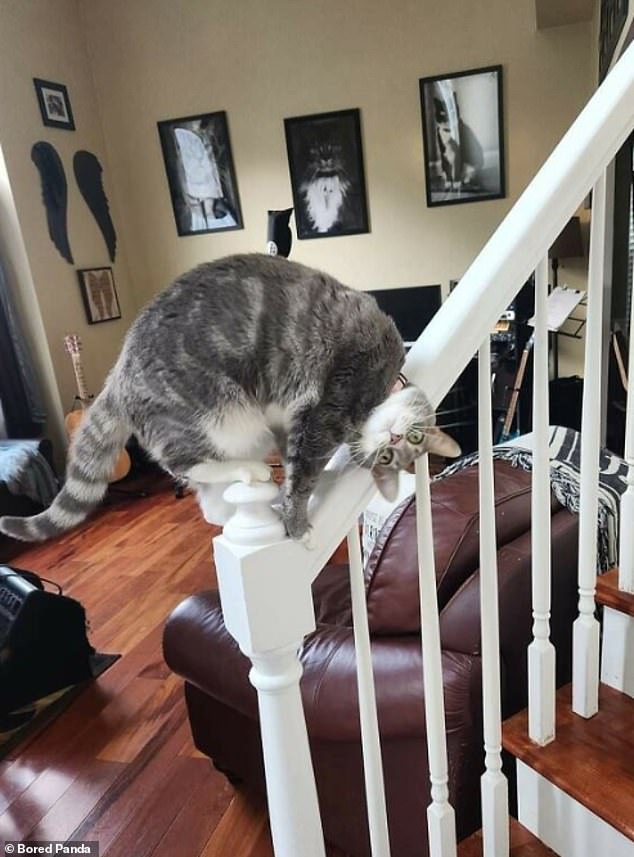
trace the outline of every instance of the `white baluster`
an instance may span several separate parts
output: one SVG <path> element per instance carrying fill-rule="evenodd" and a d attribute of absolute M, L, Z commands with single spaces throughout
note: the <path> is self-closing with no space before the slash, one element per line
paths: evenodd
<path fill-rule="evenodd" d="M 535 331 L 533 385 L 533 460 L 531 509 L 532 529 L 532 580 L 533 640 L 528 649 L 529 697 L 529 738 L 540 745 L 545 745 L 555 738 L 555 650 L 550 640 L 551 574 L 551 512 L 549 438 L 549 402 L 548 337 L 547 318 L 548 260 L 545 256 L 536 270 L 535 283 Z"/>
<path fill-rule="evenodd" d="M 372 857 L 389 857 L 390 851 L 379 731 L 373 673 L 364 578 L 359 529 L 355 527 L 350 532 L 347 538 L 351 587 L 352 609 L 356 657 L 364 772 Z"/>
<path fill-rule="evenodd" d="M 269 482 L 251 485 L 232 485 L 225 493 L 225 499 L 237 505 L 237 513 L 214 543 L 215 560 L 225 625 L 252 663 L 250 680 L 257 689 L 270 821 L 275 857 L 324 857 L 325 851 L 315 783 L 299 686 L 302 669 L 298 654 L 303 638 L 315 628 L 310 576 L 288 558 L 287 541 L 282 541 L 284 529 L 270 508 L 273 487 Z M 258 546 L 268 544 L 266 568 L 258 560 Z"/>
<path fill-rule="evenodd" d="M 427 741 L 431 787 L 432 802 L 428 808 L 429 857 L 456 857 L 455 813 L 448 799 L 448 771 L 443 680 L 436 583 L 433 533 L 429 479 L 428 457 L 424 454 L 416 462 L 416 506 L 422 648 Z"/>
<path fill-rule="evenodd" d="M 492 437 L 491 366 L 490 341 L 489 336 L 479 350 L 478 374 L 479 378 L 478 420 L 479 456 L 480 567 L 480 595 L 485 766 L 486 770 L 481 779 L 483 844 L 485 857 L 509 857 L 508 782 L 502 771 L 501 742 L 502 737 L 499 638 L 498 579 Z"/>
<path fill-rule="evenodd" d="M 631 527 L 623 526 L 624 522 L 634 521 L 634 294 L 631 300 L 630 329 L 630 340 L 628 374 L 628 389 L 624 456 L 628 465 L 627 488 L 621 499 L 620 522 L 621 520 L 620 535 L 619 576 L 618 581 L 619 589 L 629 593 L 634 593 L 634 532 Z"/>
<path fill-rule="evenodd" d="M 587 322 L 585 351 L 581 449 L 581 491 L 579 525 L 579 615 L 573 626 L 573 712 L 585 717 L 592 717 L 598 710 L 599 656 L 599 624 L 595 617 L 595 598 L 597 561 L 598 476 L 601 408 L 600 404 L 604 244 L 605 237 L 606 178 L 605 171 L 594 186 L 589 261 Z"/>

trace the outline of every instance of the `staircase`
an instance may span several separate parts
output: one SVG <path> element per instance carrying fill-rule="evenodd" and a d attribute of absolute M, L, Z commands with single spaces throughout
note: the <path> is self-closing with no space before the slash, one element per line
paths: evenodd
<path fill-rule="evenodd" d="M 457 846 L 453 809 L 449 803 L 443 691 L 427 458 L 418 459 L 416 474 L 418 546 L 425 705 L 432 801 L 427 816 L 429 857 L 497 857 L 557 854 L 561 857 L 634 857 L 634 474 L 634 395 L 628 399 L 625 457 L 630 469 L 621 505 L 620 569 L 597 580 L 597 522 L 606 219 L 611 160 L 634 127 L 634 44 L 618 62 L 409 353 L 404 372 L 438 405 L 475 352 L 479 353 L 480 559 L 485 770 L 482 779 L 482 831 Z M 344 536 L 348 541 L 369 830 L 373 857 L 391 857 L 357 519 L 374 494 L 370 475 L 352 467 L 343 451 L 329 463 L 309 508 L 316 548 L 312 551 L 285 538 L 282 525 L 270 505 L 277 492 L 272 485 L 233 485 L 225 495 L 237 512 L 213 543 L 225 625 L 252 663 L 250 678 L 258 693 L 272 838 L 276 857 L 326 857 L 299 686 L 302 671 L 297 653 L 305 636 L 316 628 L 310 585 Z M 496 537 L 494 507 L 489 334 L 498 318 L 534 270 L 536 305 L 534 361 L 532 529 L 532 599 L 534 639 L 529 648 L 529 708 L 501 726 Z M 579 526 L 579 614 L 573 629 L 573 683 L 555 693 L 555 651 L 550 639 L 550 471 L 548 441 L 548 337 L 546 319 L 549 247 L 590 190 L 593 196 L 589 267 Z M 507 785 L 501 762 L 502 743 L 517 759 L 519 821 L 509 819 Z M 601 627 L 596 615 L 597 603 L 603 607 L 603 651 L 600 662 Z M 629 377 L 634 378 L 634 349 L 630 349 Z"/>

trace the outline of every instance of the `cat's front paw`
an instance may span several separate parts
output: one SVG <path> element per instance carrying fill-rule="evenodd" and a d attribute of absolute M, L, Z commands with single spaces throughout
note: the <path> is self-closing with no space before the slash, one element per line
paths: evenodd
<path fill-rule="evenodd" d="M 294 540 L 306 543 L 306 539 L 309 538 L 311 531 L 305 509 L 297 508 L 293 503 L 285 502 L 282 511 L 282 517 L 288 536 Z"/>
<path fill-rule="evenodd" d="M 271 478 L 271 472 L 269 467 L 263 462 L 253 462 L 246 466 L 240 467 L 237 472 L 238 481 L 248 484 L 252 484 L 255 482 L 268 482 Z"/>

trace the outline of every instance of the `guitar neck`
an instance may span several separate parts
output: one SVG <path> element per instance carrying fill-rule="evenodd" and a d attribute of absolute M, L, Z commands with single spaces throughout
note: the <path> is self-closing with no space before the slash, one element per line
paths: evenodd
<path fill-rule="evenodd" d="M 527 365 L 529 355 L 534 342 L 534 334 L 527 342 L 523 350 L 506 416 L 503 428 L 503 437 L 509 437 L 511 426 L 516 412 L 517 404 Z"/>
<path fill-rule="evenodd" d="M 84 408 L 88 405 L 90 398 L 84 376 L 83 371 L 83 367 L 80 353 L 72 353 L 71 356 L 78 394 L 81 403 Z"/>

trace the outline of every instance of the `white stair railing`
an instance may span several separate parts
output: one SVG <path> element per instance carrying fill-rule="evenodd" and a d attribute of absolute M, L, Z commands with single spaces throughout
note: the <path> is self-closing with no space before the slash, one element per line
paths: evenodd
<path fill-rule="evenodd" d="M 529 691 L 529 736 L 536 743 L 544 745 L 553 740 L 555 735 L 555 650 L 550 640 L 551 574 L 551 510 L 550 503 L 549 414 L 548 333 L 547 322 L 548 260 L 545 255 L 535 272 L 535 340 L 533 351 L 533 461 L 531 507 L 532 586 L 533 626 L 533 639 L 528 651 Z"/>
<path fill-rule="evenodd" d="M 599 656 L 600 632 L 599 624 L 595 616 L 595 599 L 597 564 L 598 481 L 601 419 L 601 371 L 602 325 L 606 189 L 605 170 L 594 187 L 589 259 L 587 319 L 584 370 L 584 386 L 582 412 L 581 465 L 581 485 L 579 527 L 579 615 L 573 627 L 573 712 L 585 717 L 592 717 L 598 710 Z"/>
<path fill-rule="evenodd" d="M 361 735 L 369 828 L 372 857 L 390 857 L 390 850 L 378 721 L 365 590 L 365 586 L 359 528 L 355 527 L 349 534 L 347 540 L 350 576 L 352 609 L 357 671 Z"/>
<path fill-rule="evenodd" d="M 480 601 L 485 769 L 481 780 L 483 844 L 485 857 L 509 857 L 508 800 L 508 783 L 502 771 L 501 744 L 502 740 L 501 711 L 498 577 L 492 435 L 491 356 L 490 339 L 488 335 L 479 352 L 478 370 L 479 382 L 478 415 L 480 545 Z"/>
<path fill-rule="evenodd" d="M 304 638 L 315 626 L 310 584 L 343 538 L 357 526 L 358 517 L 375 493 L 369 473 L 351 466 L 343 452 L 328 465 L 309 506 L 316 551 L 283 538 L 279 523 L 270 511 L 271 486 L 233 486 L 226 495 L 238 512 L 215 542 L 216 565 L 226 627 L 252 662 L 251 680 L 258 693 L 271 826 L 276 857 L 324 857 L 324 845 L 299 685 L 302 670 L 298 652 Z M 634 48 L 632 44 L 582 112 L 409 353 L 404 372 L 425 390 L 434 406 L 440 402 L 531 272 L 540 266 L 538 310 L 543 319 L 543 261 L 551 244 L 594 183 L 593 233 L 599 233 L 605 202 L 605 169 L 634 126 Z M 427 813 L 431 857 L 454 857 L 456 850 L 455 814 L 449 802 L 447 751 L 428 468 L 425 455 L 417 464 L 417 515 L 426 717 L 432 802 Z M 596 569 L 596 509 L 598 382 L 588 382 L 583 414 L 591 426 L 584 444 L 582 516 L 580 543 L 584 558 L 580 572 L 580 615 L 575 627 L 575 709 L 588 717 L 595 709 L 598 668 L 598 629 L 594 615 L 594 577 Z M 487 681 L 485 690 L 487 770 L 482 782 L 488 855 L 500 857 L 506 853 L 505 787 L 499 766 L 499 670 L 489 658 L 496 646 L 497 620 L 483 628 Z M 534 579 L 535 650 L 533 670 L 544 712 L 533 714 L 533 738 L 544 744 L 552 732 L 552 666 L 548 645 L 547 578 Z M 370 714 L 365 719 L 367 786 L 375 855 L 388 855 L 389 844 L 384 818 L 384 797 L 375 717 Z M 483 613 L 497 597 L 495 586 L 495 531 L 490 529 L 491 508 L 490 451 L 483 437 Z M 601 285 L 599 234 L 592 234 L 587 378 L 599 362 Z M 547 461 L 543 435 L 545 407 L 538 401 L 536 491 L 542 491 Z M 365 664 L 359 663 L 363 710 L 371 702 L 371 665 L 366 652 Z M 350 540 L 354 587 L 360 592 L 358 542 Z M 628 453 L 632 461 L 632 408 L 629 404 Z M 539 384 L 544 385 L 543 349 L 537 359 Z"/>
<path fill-rule="evenodd" d="M 429 806 L 427 815 L 430 857 L 456 857 L 455 812 L 449 802 L 448 783 L 448 771 L 443 680 L 435 565 L 428 457 L 424 455 L 416 462 L 416 513 L 422 653 L 427 743 L 432 802 Z"/>

